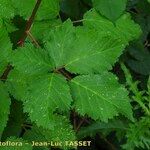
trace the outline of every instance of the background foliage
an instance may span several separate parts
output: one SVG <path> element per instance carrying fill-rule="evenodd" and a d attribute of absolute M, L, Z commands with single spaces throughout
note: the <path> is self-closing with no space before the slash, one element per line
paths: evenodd
<path fill-rule="evenodd" d="M 137 149 L 144 150 L 150 149 L 150 81 L 149 77 L 150 71 L 150 0 L 45 0 L 0 0 L 0 86 L 0 135 L 1 141 L 20 141 L 24 143 L 22 147 L 0 147 L 0 149 L 19 149 L 25 150 L 36 149 L 44 150 L 51 149 L 72 149 L 97 150 L 101 149 L 112 150 L 122 149 L 131 150 Z M 32 147 L 30 141 L 70 141 L 80 140 L 91 140 L 93 144 L 89 147 L 69 147 L 64 145 L 61 147 Z M 29 142 L 28 146 L 25 142 Z"/>

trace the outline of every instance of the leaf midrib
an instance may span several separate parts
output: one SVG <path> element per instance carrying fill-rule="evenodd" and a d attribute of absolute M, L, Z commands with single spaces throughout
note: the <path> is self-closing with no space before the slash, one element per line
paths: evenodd
<path fill-rule="evenodd" d="M 92 54 L 90 55 L 91 54 L 83 56 L 75 59 L 66 64 L 64 67 L 68 67 L 67 66 L 72 64 L 73 63 L 82 59 L 85 59 L 93 56 L 96 55 L 109 51 L 113 49 L 114 48 L 109 48 L 106 50 L 100 51 Z M 122 47 L 121 44 L 120 47 Z M 117 47 L 119 47 L 118 45 Z"/>
<path fill-rule="evenodd" d="M 73 80 L 71 81 L 76 84 L 77 85 L 78 85 L 87 90 L 91 92 L 99 97 L 105 101 L 106 101 L 112 105 L 116 106 L 115 107 L 119 109 L 119 107 L 113 103 L 109 101 L 104 97 L 98 93 L 91 89 L 81 84 L 80 83 Z"/>

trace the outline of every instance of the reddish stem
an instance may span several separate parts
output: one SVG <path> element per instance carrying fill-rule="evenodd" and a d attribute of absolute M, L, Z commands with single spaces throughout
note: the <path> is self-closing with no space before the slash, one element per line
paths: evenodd
<path fill-rule="evenodd" d="M 29 34 L 27 34 L 31 27 L 33 23 L 35 17 L 38 9 L 42 1 L 43 0 L 37 0 L 37 2 L 32 12 L 31 16 L 28 21 L 26 25 L 26 28 L 24 33 L 22 37 L 19 41 L 18 44 L 19 46 L 23 46 L 24 43 L 28 35 Z"/>

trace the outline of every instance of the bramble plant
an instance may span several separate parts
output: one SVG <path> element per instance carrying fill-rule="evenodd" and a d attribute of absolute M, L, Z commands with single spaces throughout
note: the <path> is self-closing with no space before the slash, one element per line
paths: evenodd
<path fill-rule="evenodd" d="M 106 149 L 110 150 L 119 149 L 125 149 L 130 150 L 139 149 L 150 150 L 150 79 L 148 79 L 150 71 L 149 35 L 150 31 L 150 5 L 147 0 L 140 1 L 124 0 L 57 0 L 0 0 L 0 86 L 0 132 L 1 142 L 0 149 L 25 150 L 38 149 L 42 150 L 53 149 L 89 149 L 93 150 Z M 81 147 L 78 141 L 87 141 L 91 141 L 90 147 Z M 22 146 L 7 144 L 13 142 L 20 142 Z M 53 144 L 42 145 L 42 142 L 53 142 Z M 32 147 L 33 141 L 38 143 L 37 146 Z M 62 144 L 56 145 L 54 143 L 60 143 Z"/>

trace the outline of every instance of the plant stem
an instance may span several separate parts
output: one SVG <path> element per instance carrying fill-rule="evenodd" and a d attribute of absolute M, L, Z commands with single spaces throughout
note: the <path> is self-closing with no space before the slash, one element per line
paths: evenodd
<path fill-rule="evenodd" d="M 71 80 L 72 78 L 72 77 L 71 73 L 65 70 L 65 68 L 58 68 L 54 70 L 54 72 L 62 75 L 68 80 Z"/>
<path fill-rule="evenodd" d="M 76 132 L 78 132 L 83 123 L 84 123 L 85 119 L 84 117 L 80 122 L 76 129 Z"/>
<path fill-rule="evenodd" d="M 69 73 L 62 68 L 63 69 L 58 70 L 59 72 L 69 80 L 73 79 L 72 78 Z"/>
<path fill-rule="evenodd" d="M 37 12 L 42 1 L 43 0 L 37 0 L 37 2 L 35 6 L 29 19 L 26 25 L 26 28 L 24 33 L 22 37 L 19 41 L 19 43 L 18 41 L 19 46 L 23 46 L 24 43 L 28 35 L 29 34 L 27 34 L 30 29 L 32 25 Z"/>
<path fill-rule="evenodd" d="M 30 32 L 31 31 L 27 31 L 27 34 L 32 41 L 38 49 L 39 47 L 40 49 L 40 46 L 34 37 Z"/>

